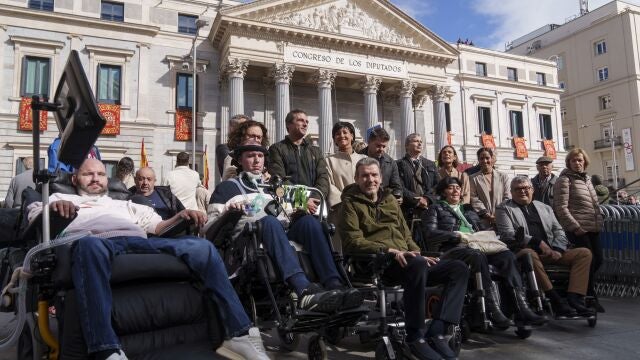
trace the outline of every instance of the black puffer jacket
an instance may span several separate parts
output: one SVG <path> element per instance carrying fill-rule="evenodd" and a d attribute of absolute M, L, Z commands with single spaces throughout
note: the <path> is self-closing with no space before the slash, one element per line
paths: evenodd
<path fill-rule="evenodd" d="M 444 252 L 454 247 L 459 244 L 460 240 L 454 232 L 460 230 L 461 221 L 456 215 L 450 207 L 441 203 L 437 203 L 430 206 L 422 215 L 421 224 L 424 238 L 427 245 L 427 251 L 437 251 Z M 472 225 L 474 231 L 486 230 L 486 227 L 470 204 L 463 204 L 463 213 L 468 222 Z"/>

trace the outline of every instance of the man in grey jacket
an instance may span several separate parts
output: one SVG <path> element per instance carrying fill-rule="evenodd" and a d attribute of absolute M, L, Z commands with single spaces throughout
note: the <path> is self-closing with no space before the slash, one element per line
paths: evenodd
<path fill-rule="evenodd" d="M 26 157 L 21 160 L 26 171 L 24 171 L 11 179 L 5 200 L 4 206 L 7 208 L 20 208 L 22 203 L 22 191 L 28 187 L 35 188 L 35 185 L 33 179 L 33 157 Z"/>
<path fill-rule="evenodd" d="M 593 310 L 585 306 L 584 300 L 587 290 L 592 253 L 586 248 L 567 249 L 568 241 L 550 206 L 533 199 L 533 187 L 528 177 L 524 176 L 517 176 L 511 181 L 510 188 L 512 199 L 507 200 L 498 206 L 496 210 L 496 220 L 498 233 L 503 241 L 519 256 L 523 256 L 528 253 L 532 255 L 535 275 L 540 286 L 552 303 L 554 310 L 558 316 L 575 316 L 576 312 L 582 316 L 593 316 Z M 570 277 L 566 301 L 560 297 L 554 289 L 544 269 L 543 264 L 558 264 L 570 267 Z"/>

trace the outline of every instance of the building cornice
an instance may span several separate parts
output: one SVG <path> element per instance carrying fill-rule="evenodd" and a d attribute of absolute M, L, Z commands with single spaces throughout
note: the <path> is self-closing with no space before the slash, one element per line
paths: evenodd
<path fill-rule="evenodd" d="M 457 44 L 458 49 L 460 53 L 461 58 L 473 54 L 477 54 L 486 55 L 499 58 L 524 62 L 532 64 L 547 66 L 555 69 L 557 65 L 556 62 L 544 59 L 537 58 L 529 56 L 512 54 L 499 51 L 481 48 L 475 46 L 471 46 L 462 44 Z"/>
<path fill-rule="evenodd" d="M 48 40 L 41 39 L 29 37 L 14 35 L 9 36 L 11 42 L 18 44 L 24 44 L 41 47 L 52 48 L 56 50 L 56 52 L 64 47 L 65 43 L 60 41 Z"/>
<path fill-rule="evenodd" d="M 549 93 L 554 94 L 563 94 L 564 90 L 557 88 L 549 86 L 542 86 L 540 85 L 522 82 L 517 82 L 495 78 L 490 77 L 486 77 L 462 73 L 457 75 L 458 80 L 463 81 L 474 81 L 482 83 L 492 84 L 497 85 L 506 86 L 510 88 L 514 88 L 514 84 L 517 84 L 516 88 L 521 89 L 527 90 L 540 91 Z"/>
<path fill-rule="evenodd" d="M 37 20 L 47 22 L 47 27 L 41 27 L 51 29 L 52 24 L 58 23 L 66 25 L 77 25 L 94 29 L 98 28 L 112 31 L 116 31 L 120 33 L 124 32 L 150 36 L 154 36 L 159 32 L 160 28 L 156 26 L 136 24 L 125 22 L 118 22 L 103 20 L 96 18 L 92 18 L 85 16 L 55 12 L 49 12 L 39 11 L 35 12 L 31 9 L 24 7 L 13 6 L 4 4 L 0 4 L 0 13 L 10 18 Z M 16 24 L 7 24 L 14 26 L 20 26 Z"/>

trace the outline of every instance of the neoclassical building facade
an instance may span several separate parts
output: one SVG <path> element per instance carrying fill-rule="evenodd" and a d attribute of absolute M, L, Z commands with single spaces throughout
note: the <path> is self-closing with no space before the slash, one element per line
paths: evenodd
<path fill-rule="evenodd" d="M 542 140 L 552 140 L 558 150 L 563 148 L 556 63 L 457 44 L 449 44 L 386 0 L 261 0 L 246 4 L 232 1 L 128 1 L 116 2 L 94 0 L 22 1 L 0 1 L 0 62 L 0 130 L 0 198 L 13 175 L 20 170 L 19 159 L 30 154 L 30 134 L 17 129 L 20 99 L 35 87 L 51 96 L 70 50 L 78 50 L 98 100 L 120 104 L 120 134 L 102 136 L 97 143 L 110 168 L 123 156 L 129 156 L 138 164 L 143 137 L 149 160 L 160 179 L 172 168 L 176 152 L 193 150 L 193 142 L 176 140 L 176 113 L 192 106 L 193 70 L 189 56 L 194 37 L 197 53 L 195 90 L 197 167 L 201 170 L 202 153 L 207 146 L 209 164 L 215 164 L 213 148 L 227 137 L 230 116 L 243 113 L 266 125 L 271 143 L 284 139 L 286 113 L 295 108 L 306 110 L 310 120 L 310 138 L 327 154 L 334 152 L 330 129 L 337 120 L 353 122 L 359 139 L 365 138 L 367 129 L 379 124 L 391 134 L 390 155 L 400 158 L 404 153 L 404 138 L 415 131 L 424 135 L 427 156 L 433 158 L 437 150 L 450 141 L 465 161 L 473 163 L 483 133 L 492 135 L 499 153 L 498 167 L 512 174 L 533 174 L 535 159 L 543 154 Z M 515 157 L 513 137 L 526 139 L 527 157 Z M 58 133 L 51 115 L 48 130 L 43 132 L 43 150 Z M 194 26 L 196 18 L 208 22 L 202 28 Z M 32 69 L 48 69 L 46 77 Z"/>

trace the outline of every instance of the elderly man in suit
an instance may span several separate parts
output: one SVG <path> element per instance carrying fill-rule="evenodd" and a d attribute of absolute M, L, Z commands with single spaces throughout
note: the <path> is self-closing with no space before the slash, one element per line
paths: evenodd
<path fill-rule="evenodd" d="M 517 176 L 511 181 L 510 188 L 512 198 L 499 205 L 496 210 L 496 220 L 498 232 L 504 242 L 520 256 L 531 254 L 533 259 L 534 271 L 541 288 L 551 301 L 557 316 L 573 316 L 577 314 L 583 316 L 593 315 L 593 310 L 585 306 L 584 300 L 587 290 L 592 254 L 587 248 L 567 249 L 568 240 L 551 207 L 539 201 L 533 199 L 533 187 L 529 178 L 525 176 Z M 544 268 L 543 264 L 558 264 L 570 267 L 570 277 L 566 301 L 558 295 L 548 277 Z"/>

